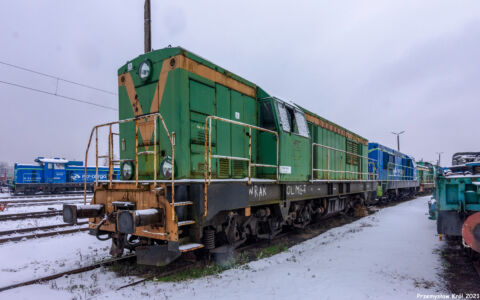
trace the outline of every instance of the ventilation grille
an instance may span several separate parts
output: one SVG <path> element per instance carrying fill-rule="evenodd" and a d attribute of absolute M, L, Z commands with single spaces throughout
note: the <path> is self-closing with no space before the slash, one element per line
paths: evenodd
<path fill-rule="evenodd" d="M 243 161 L 238 161 L 234 160 L 233 163 L 233 176 L 236 177 L 245 177 L 247 172 L 247 162 Z"/>
<path fill-rule="evenodd" d="M 357 154 L 358 152 L 358 143 L 354 143 L 356 142 L 350 140 L 346 140 L 346 151 L 349 152 L 346 156 L 346 163 L 352 165 L 358 165 L 359 161 L 358 156 L 350 154 L 349 153 Z"/>
<path fill-rule="evenodd" d="M 229 177 L 230 171 L 230 164 L 228 159 L 219 159 L 219 164 L 218 162 L 219 168 L 219 177 L 225 178 Z"/>
<path fill-rule="evenodd" d="M 200 130 L 201 131 L 198 131 L 197 137 L 197 141 L 201 143 L 204 143 L 205 141 L 205 132 Z"/>

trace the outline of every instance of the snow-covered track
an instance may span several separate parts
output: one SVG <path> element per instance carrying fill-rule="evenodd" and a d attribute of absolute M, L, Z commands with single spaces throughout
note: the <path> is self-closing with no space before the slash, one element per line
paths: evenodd
<path fill-rule="evenodd" d="M 6 214 L 0 215 L 0 221 L 11 220 L 18 220 L 36 218 L 50 217 L 60 215 L 62 214 L 62 210 L 49 210 L 51 211 L 33 212 L 22 213 L 12 214 Z"/>
<path fill-rule="evenodd" d="M 136 257 L 135 255 L 128 255 L 123 257 L 117 258 L 113 258 L 103 261 L 92 264 L 88 266 L 78 268 L 46 276 L 39 278 L 18 283 L 2 287 L 0 287 L 0 292 L 24 286 L 45 282 L 59 278 L 68 275 L 76 274 L 86 272 L 104 266 L 112 265 L 114 263 L 122 261 L 126 261 L 132 259 Z"/>
<path fill-rule="evenodd" d="M 83 193 L 70 193 L 68 194 L 58 194 L 52 195 L 52 194 L 32 195 L 9 196 L 7 197 L 0 197 L 0 200 L 11 200 L 29 198 L 35 199 L 40 198 L 52 198 L 71 197 L 83 197 Z M 91 196 L 93 194 L 91 193 L 87 193 L 87 196 Z"/>
<path fill-rule="evenodd" d="M 19 241 L 31 239 L 35 238 L 48 237 L 58 235 L 74 233 L 88 230 L 90 228 L 86 227 L 82 227 L 80 228 L 70 229 L 58 231 L 54 231 L 50 232 L 33 234 L 27 235 L 13 236 L 15 237 L 0 238 L 0 244 L 2 244 L 8 242 Z"/>
<path fill-rule="evenodd" d="M 2 236 L 14 234 L 25 233 L 39 231 L 44 231 L 59 228 L 70 227 L 74 225 L 66 224 L 56 224 L 54 225 L 42 226 L 38 227 L 24 228 L 9 230 L 4 231 L 0 231 L 0 236 Z M 80 222 L 76 224 L 78 225 L 84 225 L 89 223 L 86 220 L 85 222 Z"/>
<path fill-rule="evenodd" d="M 82 203 L 83 205 L 83 196 L 82 198 L 76 197 L 72 197 L 70 198 L 49 199 L 47 200 L 42 199 L 36 200 L 8 201 L 0 200 L 0 205 L 6 205 L 6 207 L 17 207 L 36 206 L 61 204 L 70 203 L 68 204 L 78 203 Z M 89 203 L 89 200 L 87 200 L 87 203 Z"/>

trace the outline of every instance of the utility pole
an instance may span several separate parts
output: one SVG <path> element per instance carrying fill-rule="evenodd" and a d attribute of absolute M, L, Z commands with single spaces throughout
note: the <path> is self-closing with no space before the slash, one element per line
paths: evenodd
<path fill-rule="evenodd" d="M 443 152 L 436 152 L 437 155 L 438 153 L 438 158 L 437 165 L 440 166 L 441 156 L 442 153 L 443 155 Z"/>
<path fill-rule="evenodd" d="M 393 134 L 397 136 L 397 151 L 400 152 L 400 140 L 399 138 L 400 134 L 404 133 L 406 131 L 402 131 L 398 133 L 394 132 L 390 132 Z"/>
<path fill-rule="evenodd" d="M 150 4 L 150 0 L 145 0 L 144 11 L 144 35 L 145 40 L 144 43 L 145 53 L 146 53 L 150 52 L 152 48 L 151 45 L 151 21 Z"/>

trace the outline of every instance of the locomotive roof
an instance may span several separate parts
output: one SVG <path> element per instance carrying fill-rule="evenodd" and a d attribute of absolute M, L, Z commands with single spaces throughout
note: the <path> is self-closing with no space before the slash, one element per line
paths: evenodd
<path fill-rule="evenodd" d="M 69 161 L 65 159 L 55 158 L 49 158 L 39 157 L 35 159 L 35 162 L 49 163 L 64 164 L 68 163 Z"/>
<path fill-rule="evenodd" d="M 411 156 L 398 151 L 383 145 L 376 142 L 370 142 L 369 145 L 369 152 L 376 149 L 379 149 L 388 153 L 394 155 L 411 159 L 413 159 L 413 157 Z"/>
<path fill-rule="evenodd" d="M 326 123 L 338 128 L 350 134 L 355 137 L 363 143 L 366 144 L 368 143 L 368 140 L 362 136 L 359 135 L 354 132 L 339 125 L 320 116 L 312 112 L 297 104 L 295 104 L 297 107 L 301 109 L 304 113 L 312 116 L 321 120 Z"/>
<path fill-rule="evenodd" d="M 170 47 L 166 48 L 160 49 L 143 54 L 142 54 L 131 60 L 126 62 L 123 66 L 118 69 L 118 75 L 125 74 L 128 70 L 128 64 L 132 62 L 134 66 L 138 66 L 142 62 L 147 59 L 153 63 L 160 62 L 168 58 L 178 55 L 182 55 L 221 73 L 225 75 L 243 83 L 251 87 L 256 88 L 256 85 L 249 81 L 209 61 L 183 48 L 179 47 Z"/>
<path fill-rule="evenodd" d="M 182 55 L 234 79 L 257 90 L 257 97 L 259 98 L 272 97 L 268 93 L 253 83 L 209 61 L 181 47 L 169 47 L 161 49 L 155 50 L 138 56 L 132 60 L 128 61 L 118 69 L 118 75 L 128 72 L 128 66 L 131 62 L 134 68 L 147 59 L 154 63 L 161 62 L 168 58 L 178 55 Z M 303 111 L 304 113 L 313 117 L 319 121 L 324 127 L 337 132 L 349 138 L 367 145 L 369 140 L 343 127 L 320 116 L 302 107 L 297 104 L 293 104 Z M 281 99 L 275 98 L 281 101 Z"/>

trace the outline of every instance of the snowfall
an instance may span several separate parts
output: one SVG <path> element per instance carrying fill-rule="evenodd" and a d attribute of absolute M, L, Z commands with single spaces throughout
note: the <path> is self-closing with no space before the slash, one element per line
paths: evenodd
<path fill-rule="evenodd" d="M 431 295 L 445 295 L 442 278 L 442 264 L 439 254 L 444 242 L 440 241 L 436 232 L 435 222 L 428 219 L 427 206 L 428 196 L 389 207 L 349 224 L 332 229 L 318 236 L 271 257 L 255 261 L 213 276 L 181 282 L 164 282 L 148 281 L 138 285 L 117 290 L 121 286 L 140 279 L 135 277 L 119 277 L 106 267 L 79 274 L 60 278 L 52 281 L 13 289 L 0 293 L 0 299 L 223 299 L 418 299 Z M 0 287 L 76 268 L 108 257 L 109 246 L 107 242 L 100 242 L 83 231 L 75 234 L 0 244 Z"/>

